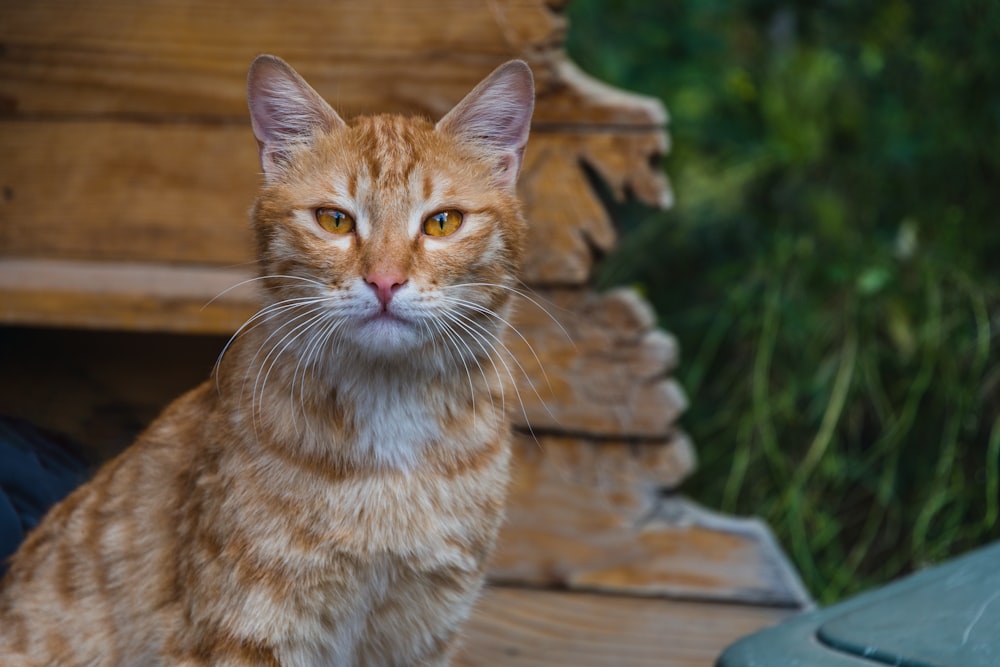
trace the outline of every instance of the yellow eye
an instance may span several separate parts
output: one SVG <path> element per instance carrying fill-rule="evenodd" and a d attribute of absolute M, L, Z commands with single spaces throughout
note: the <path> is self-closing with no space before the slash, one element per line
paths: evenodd
<path fill-rule="evenodd" d="M 322 228 L 328 232 L 335 234 L 348 234 L 353 232 L 355 227 L 355 221 L 351 216 L 337 209 L 321 208 L 315 211 L 317 221 Z"/>
<path fill-rule="evenodd" d="M 429 217 L 424 221 L 423 230 L 427 235 L 440 237 L 452 234 L 461 226 L 463 219 L 463 215 L 460 211 L 451 209 L 439 212 Z"/>

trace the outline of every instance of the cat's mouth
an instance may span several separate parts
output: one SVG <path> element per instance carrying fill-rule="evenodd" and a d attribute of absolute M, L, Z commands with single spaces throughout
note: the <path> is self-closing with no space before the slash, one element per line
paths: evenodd
<path fill-rule="evenodd" d="M 422 342 L 419 330 L 414 321 L 389 310 L 380 311 L 362 318 L 358 332 L 362 346 L 385 353 L 394 352 L 400 352 L 411 349 Z"/>

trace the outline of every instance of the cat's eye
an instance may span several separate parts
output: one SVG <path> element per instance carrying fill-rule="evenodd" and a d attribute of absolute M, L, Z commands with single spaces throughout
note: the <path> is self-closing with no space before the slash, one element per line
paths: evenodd
<path fill-rule="evenodd" d="M 335 234 L 348 234 L 353 232 L 355 227 L 355 221 L 351 216 L 339 210 L 330 208 L 319 208 L 315 213 L 318 224 L 326 231 Z"/>
<path fill-rule="evenodd" d="M 423 228 L 424 233 L 431 236 L 446 236 L 454 233 L 461 226 L 463 219 L 463 214 L 457 210 L 452 209 L 443 211 L 430 216 L 424 221 Z"/>

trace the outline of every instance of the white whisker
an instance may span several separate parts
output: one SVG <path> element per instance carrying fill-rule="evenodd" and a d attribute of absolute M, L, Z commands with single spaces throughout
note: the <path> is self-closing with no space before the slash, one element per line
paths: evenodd
<path fill-rule="evenodd" d="M 253 330 L 270 319 L 274 314 L 307 306 L 322 303 L 328 299 L 327 297 L 317 297 L 297 297 L 267 305 L 259 310 L 246 321 L 239 328 L 229 339 L 218 356 L 212 371 L 216 381 L 216 389 L 220 390 L 219 370 L 224 356 L 238 337 Z"/>
<path fill-rule="evenodd" d="M 446 312 L 442 314 L 442 319 L 452 323 L 458 327 L 476 343 L 492 367 L 497 378 L 502 378 L 502 374 L 493 356 L 498 354 L 496 348 L 489 344 L 489 341 L 483 341 L 481 335 L 459 320 L 454 313 Z M 458 333 L 453 331 L 457 339 L 461 340 L 476 362 L 489 386 L 486 375 L 478 356 L 474 354 L 469 346 Z M 500 381 L 499 385 L 502 413 L 506 413 L 506 400 L 504 383 Z M 508 368 L 507 376 L 513 380 Z M 486 345 L 490 346 L 493 354 L 487 349 Z"/>
<path fill-rule="evenodd" d="M 520 371 L 526 382 L 546 412 L 553 421 L 558 422 L 558 418 L 554 415 L 544 399 L 539 393 L 526 370 L 518 359 L 501 339 L 484 325 L 473 318 L 461 312 L 452 313 L 461 318 L 471 326 L 475 327 L 479 331 L 493 339 L 497 344 L 501 346 Z M 548 385 L 548 379 L 540 360 L 529 343 L 521 335 L 521 338 L 532 353 Z M 499 316 L 485 308 L 480 311 L 497 318 L 520 335 L 516 329 Z M 527 424 L 528 420 L 522 400 L 522 412 L 525 412 L 525 419 Z M 529 432 L 532 426 L 528 422 Z M 510 378 L 515 380 L 509 371 Z M 548 390 L 552 390 L 550 383 Z M 519 402 L 521 397 L 518 391 Z M 468 304 L 474 306 L 478 304 Z M 515 390 L 517 389 L 515 381 Z"/>
<path fill-rule="evenodd" d="M 485 383 L 492 407 L 495 411 L 495 404 L 489 382 L 484 370 L 470 347 L 441 321 L 437 319 L 427 320 L 428 325 L 433 326 L 433 329 L 439 332 L 449 340 L 452 346 L 462 345 L 466 350 L 479 369 Z M 470 370 L 463 354 L 459 353 L 456 355 L 454 347 L 442 345 L 442 349 L 452 356 L 457 356 L 464 368 L 469 385 L 474 421 L 477 414 L 475 402 L 475 389 Z M 437 337 L 432 335 L 431 339 L 436 351 L 437 347 L 436 341 Z"/>
<path fill-rule="evenodd" d="M 297 280 L 309 284 L 323 288 L 328 287 L 320 281 L 313 279 L 297 276 L 277 274 L 266 275 L 259 276 L 243 280 L 224 289 L 213 297 L 202 306 L 202 310 L 210 305 L 223 296 L 231 291 L 244 285 L 259 281 L 274 279 L 278 279 Z"/>
<path fill-rule="evenodd" d="M 530 432 L 531 428 L 524 403 L 511 368 L 500 353 L 496 345 L 485 339 L 484 335 L 494 340 L 514 362 L 520 370 L 523 376 L 527 379 L 528 377 L 524 369 L 500 338 L 474 320 L 459 312 L 448 312 L 447 318 L 462 328 L 474 338 L 482 346 L 483 341 L 495 353 L 487 356 L 492 361 L 495 355 L 505 369 L 507 376 L 510 380 L 523 415 Z M 540 395 L 538 400 L 542 401 Z"/>
<path fill-rule="evenodd" d="M 318 308 L 308 311 L 310 317 L 287 332 L 271 349 L 261 364 L 256 377 L 252 397 L 253 414 L 256 414 L 256 405 L 262 410 L 264 405 L 264 396 L 268 380 L 278 360 L 290 346 L 312 326 L 326 317 L 327 313 Z M 266 365 L 267 369 L 262 382 L 260 376 Z M 268 360 L 274 355 L 273 361 L 268 366 Z M 258 393 L 258 383 L 261 387 Z"/>
<path fill-rule="evenodd" d="M 537 300 L 530 295 L 528 290 L 523 290 L 499 283 L 481 282 L 469 282 L 445 286 L 446 289 L 450 289 L 468 287 L 493 287 L 507 290 L 531 303 L 547 316 L 560 330 L 571 344 L 575 347 L 575 342 L 568 332 L 554 315 Z M 546 300 L 550 305 L 561 310 L 566 310 L 556 304 Z"/>
<path fill-rule="evenodd" d="M 306 325 L 314 319 L 322 315 L 321 309 L 317 307 L 323 303 L 325 299 L 315 298 L 308 309 L 288 319 L 281 320 L 261 343 L 251 359 L 253 363 L 272 339 L 281 334 L 285 328 L 307 318 Z M 291 335 L 302 328 L 303 324 L 297 324 L 276 343 L 272 346 L 261 363 L 256 376 L 251 398 L 251 410 L 256 426 L 257 390 L 261 374 L 277 348 Z M 248 374 L 244 379 L 244 390 L 249 376 Z M 297 307 L 303 307 L 304 304 L 296 304 Z M 241 401 L 243 393 L 241 390 Z"/>
<path fill-rule="evenodd" d="M 342 320 L 338 320 L 332 313 L 326 312 L 313 328 L 310 339 L 306 344 L 298 359 L 289 386 L 291 403 L 295 403 L 295 389 L 297 383 L 299 388 L 299 410 L 307 423 L 305 410 L 306 394 L 306 382 L 310 367 L 315 363 L 320 350 L 325 347 L 332 333 L 342 324 Z M 297 421 L 293 415 L 293 425 L 297 434 L 300 434 Z"/>
<path fill-rule="evenodd" d="M 532 355 L 550 392 L 552 391 L 552 386 L 544 367 L 534 348 L 521 332 L 507 320 L 492 310 L 486 307 L 471 301 L 454 297 L 444 296 L 439 297 L 447 302 L 466 307 L 477 312 L 487 315 L 497 320 L 515 333 L 528 349 Z"/>

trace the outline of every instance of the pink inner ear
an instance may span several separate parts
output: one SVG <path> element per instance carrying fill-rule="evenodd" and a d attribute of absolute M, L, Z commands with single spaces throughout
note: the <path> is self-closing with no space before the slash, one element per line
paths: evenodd
<path fill-rule="evenodd" d="M 534 89 L 531 71 L 523 61 L 511 61 L 499 67 L 485 79 L 437 124 L 437 129 L 474 144 L 495 154 L 501 161 L 502 171 L 513 180 L 517 174 L 529 133 L 534 101 Z"/>
<path fill-rule="evenodd" d="M 258 143 L 262 165 L 267 175 L 280 167 L 279 161 L 272 157 L 282 154 L 290 144 L 309 140 L 317 131 L 328 131 L 345 124 L 339 116 L 287 63 L 274 56 L 262 55 L 257 58 L 251 66 L 248 78 L 248 103 L 253 131 Z"/>

